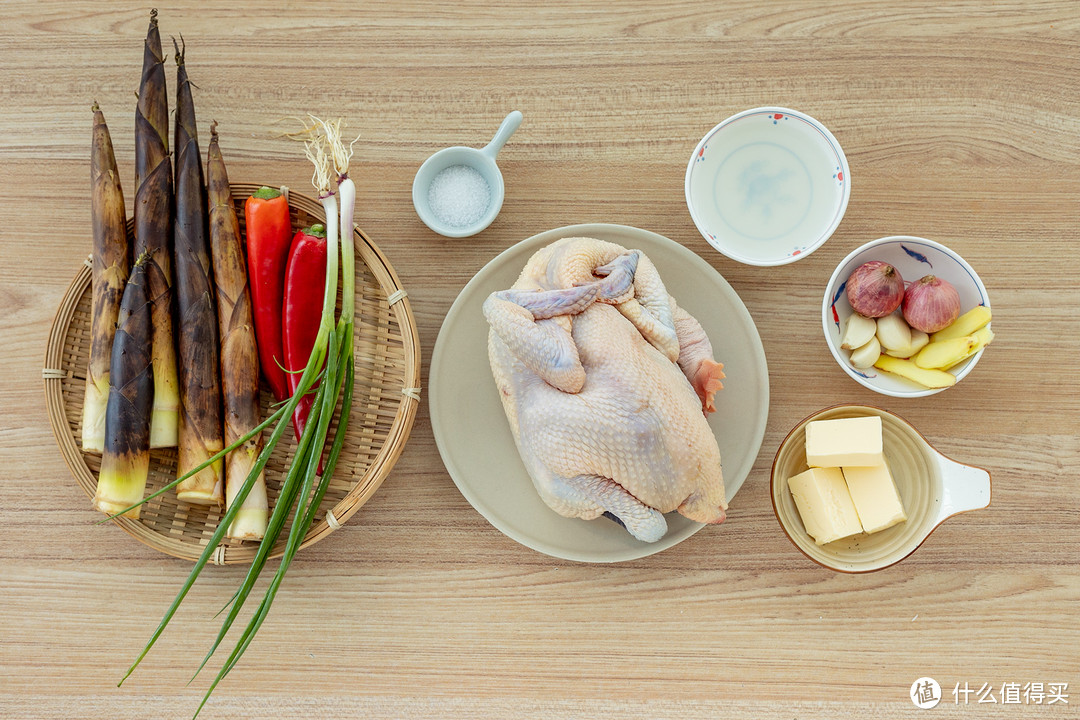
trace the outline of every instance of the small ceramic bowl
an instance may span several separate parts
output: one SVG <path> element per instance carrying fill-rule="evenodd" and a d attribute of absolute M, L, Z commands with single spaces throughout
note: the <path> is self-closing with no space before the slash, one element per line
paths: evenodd
<path fill-rule="evenodd" d="M 862 370 L 851 366 L 848 351 L 841 348 L 842 333 L 852 312 L 846 293 L 846 282 L 851 273 L 862 264 L 871 260 L 884 261 L 894 266 L 908 284 L 932 273 L 950 283 L 958 290 L 962 313 L 978 305 L 990 306 L 987 291 L 975 270 L 956 253 L 940 243 L 913 236 L 890 236 L 869 242 L 853 251 L 837 266 L 826 287 L 822 304 L 822 324 L 827 343 L 835 359 L 848 375 L 865 387 L 888 396 L 910 398 L 932 395 L 943 390 L 926 388 L 902 377 L 872 368 Z M 983 354 L 982 350 L 949 370 L 960 381 L 969 374 Z"/>
<path fill-rule="evenodd" d="M 846 158 L 836 138 L 818 121 L 802 112 L 780 107 L 760 107 L 738 113 L 718 124 L 699 142 L 688 163 L 685 179 L 685 196 L 691 216 L 701 235 L 718 251 L 739 262 L 760 266 L 775 266 L 791 263 L 815 251 L 833 234 L 844 215 L 850 195 L 850 174 Z"/>
<path fill-rule="evenodd" d="M 435 153 L 422 164 L 415 176 L 412 188 L 412 197 L 415 210 L 422 221 L 433 231 L 443 236 L 456 238 L 472 236 L 487 228 L 494 220 L 501 209 L 505 193 L 503 177 L 495 158 L 503 146 L 520 125 L 523 117 L 521 112 L 514 110 L 504 119 L 491 142 L 481 149 L 459 146 L 449 147 Z M 443 221 L 431 207 L 429 201 L 429 190 L 434 179 L 442 170 L 459 165 L 467 166 L 478 172 L 486 182 L 490 192 L 488 203 L 485 211 L 475 223 L 461 226 L 449 224 Z"/>
<path fill-rule="evenodd" d="M 842 405 L 822 410 L 799 423 L 780 445 L 772 465 L 771 490 L 774 511 L 781 526 L 793 544 L 806 556 L 824 567 L 841 572 L 860 573 L 880 570 L 895 564 L 912 554 L 942 522 L 956 514 L 987 507 L 991 499 L 991 480 L 988 471 L 953 461 L 934 449 L 916 429 L 896 415 L 875 407 L 858 405 Z M 805 454 L 805 426 L 810 421 L 864 416 L 877 415 L 882 418 L 884 454 L 903 504 L 907 521 L 873 534 L 861 534 L 819 546 L 806 531 L 788 487 L 788 479 L 807 469 Z"/>

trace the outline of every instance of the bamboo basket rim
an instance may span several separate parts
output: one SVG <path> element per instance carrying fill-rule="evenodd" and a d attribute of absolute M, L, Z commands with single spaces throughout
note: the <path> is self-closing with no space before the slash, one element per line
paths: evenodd
<path fill-rule="evenodd" d="M 397 462 L 411 433 L 421 398 L 421 355 L 418 329 L 407 292 L 383 251 L 355 224 L 353 234 L 358 273 L 365 266 L 382 292 L 390 314 L 398 326 L 404 357 L 403 382 L 399 401 L 387 435 L 362 476 L 356 477 L 348 493 L 308 530 L 301 547 L 307 547 L 323 539 L 347 521 L 374 494 Z M 51 326 L 44 358 L 43 376 L 46 404 L 51 426 L 62 456 L 77 483 L 91 499 L 94 495 L 97 481 L 78 442 L 65 406 L 63 385 L 78 380 L 72 371 L 86 368 L 65 368 L 65 346 L 77 306 L 90 287 L 91 274 L 89 257 L 76 274 L 65 292 Z M 110 520 L 141 542 L 162 552 L 182 559 L 195 560 L 205 550 L 205 540 L 201 543 L 178 541 L 150 528 L 141 520 L 119 517 Z M 221 543 L 212 555 L 212 564 L 248 563 L 254 558 L 259 543 L 230 541 L 237 544 Z M 326 221 L 322 205 L 309 196 L 284 189 L 291 208 Z M 266 184 L 247 183 L 229 183 L 234 203 Z M 280 537 L 271 556 L 278 557 L 284 552 L 284 541 Z M 361 421 L 355 405 L 349 427 Z M 335 474 L 340 474 L 347 461 L 344 451 Z M 83 383 L 77 383 L 80 412 Z M 357 323 L 364 322 L 358 308 Z M 130 235 L 133 220 L 127 220 Z"/>

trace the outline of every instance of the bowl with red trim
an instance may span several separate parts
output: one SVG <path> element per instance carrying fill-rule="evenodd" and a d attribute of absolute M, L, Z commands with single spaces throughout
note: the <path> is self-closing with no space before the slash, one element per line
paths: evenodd
<path fill-rule="evenodd" d="M 782 107 L 758 107 L 732 115 L 711 129 L 697 145 L 689 160 L 685 177 L 685 194 L 690 215 L 705 240 L 718 251 L 736 261 L 757 266 L 776 266 L 795 262 L 820 248 L 837 228 L 844 215 L 850 195 L 850 169 L 840 143 L 824 125 L 805 113 Z"/>

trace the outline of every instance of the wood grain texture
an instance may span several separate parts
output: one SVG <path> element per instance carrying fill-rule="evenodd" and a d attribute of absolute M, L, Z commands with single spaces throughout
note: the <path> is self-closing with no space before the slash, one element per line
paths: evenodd
<path fill-rule="evenodd" d="M 302 553 L 256 642 L 207 707 L 204 717 L 654 717 L 839 718 L 899 717 L 915 711 L 906 694 L 913 679 L 930 674 L 950 690 L 955 683 L 1070 682 L 1069 706 L 954 706 L 948 690 L 937 717 L 1068 718 L 1080 713 L 1080 549 L 1076 532 L 1080 412 L 1080 298 L 1073 265 L 1080 236 L 1080 6 L 1071 0 L 984 2 L 633 2 L 430 2 L 240 4 L 169 2 L 159 5 L 163 36 L 184 34 L 202 132 L 217 118 L 231 179 L 308 187 L 309 169 L 295 145 L 278 138 L 293 113 L 343 113 L 359 133 L 358 222 L 390 258 L 409 292 L 428 358 L 444 314 L 465 282 L 496 253 L 535 232 L 578 222 L 615 221 L 659 232 L 698 252 L 734 285 L 757 322 L 769 361 L 772 395 L 766 441 L 726 521 L 657 556 L 612 567 L 583 566 L 538 555 L 497 533 L 462 498 L 442 467 L 423 405 L 407 447 L 389 480 L 343 529 Z M 46 419 L 40 372 L 51 316 L 90 246 L 88 160 L 93 99 L 108 118 L 125 191 L 132 194 L 134 102 L 148 8 L 134 3 L 10 1 L 0 7 L 0 248 L 0 352 L 10 381 L 0 386 L 3 544 L 0 551 L 0 716 L 130 718 L 190 716 L 206 681 L 184 686 L 217 628 L 210 619 L 241 579 L 240 567 L 208 568 L 156 650 L 122 690 L 113 686 L 152 630 L 189 568 L 98 520 L 61 460 Z M 992 470 L 992 508 L 948 520 L 912 558 L 868 577 L 836 575 L 811 564 L 782 536 L 770 509 L 767 472 L 779 441 L 803 416 L 840 401 L 878 404 L 908 419 L 947 455 Z M 820 336 L 820 293 L 834 266 L 854 247 L 878 236 L 907 233 L 940 240 L 959 251 L 980 273 L 993 299 L 996 341 L 970 376 L 946 394 L 896 401 L 860 388 L 837 367 Z M 819 252 L 793 265 L 771 270 L 740 265 L 712 251 L 695 231 L 682 198 L 685 163 L 698 138 L 732 112 L 766 103 L 798 108 L 824 121 L 843 145 L 851 165 L 852 199 L 840 229 Z M 479 237 L 453 241 L 428 232 L 411 209 L 411 179 L 424 157 L 447 144 L 485 144 L 506 112 L 516 107 L 526 120 L 500 157 L 508 192 L 500 217 Z"/>

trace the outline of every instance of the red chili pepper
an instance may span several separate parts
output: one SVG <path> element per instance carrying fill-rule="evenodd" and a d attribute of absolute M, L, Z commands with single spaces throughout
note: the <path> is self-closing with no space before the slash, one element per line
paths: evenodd
<path fill-rule="evenodd" d="M 291 243 L 285 280 L 283 320 L 283 334 L 286 374 L 290 394 L 295 393 L 302 373 L 308 362 L 321 324 L 327 268 L 327 245 L 325 229 L 323 225 L 314 225 L 308 229 L 297 232 Z M 293 417 L 294 429 L 298 439 L 302 433 L 313 403 L 313 391 L 300 400 Z"/>
<path fill-rule="evenodd" d="M 284 281 L 292 227 L 286 198 L 278 191 L 268 187 L 263 187 L 246 200 L 245 209 L 247 254 L 256 339 L 262 373 L 270 385 L 275 398 L 280 402 L 289 396 L 286 374 L 282 369 L 284 358 L 282 343 L 282 308 Z"/>

